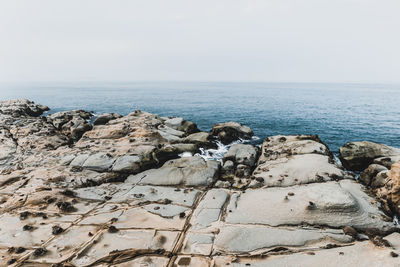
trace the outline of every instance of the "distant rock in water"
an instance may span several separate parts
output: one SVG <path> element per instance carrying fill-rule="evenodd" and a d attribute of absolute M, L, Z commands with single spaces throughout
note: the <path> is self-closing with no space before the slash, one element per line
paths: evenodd
<path fill-rule="evenodd" d="M 354 176 L 337 163 L 328 147 L 315 135 L 279 135 L 266 138 L 261 147 L 244 142 L 253 136 L 251 129 L 238 123 L 230 122 L 215 125 L 210 132 L 199 131 L 195 123 L 179 117 L 164 117 L 138 110 L 123 116 L 113 113 L 99 115 L 92 126 L 93 113 L 82 110 L 64 111 L 46 115 L 48 108 L 27 100 L 0 101 L 0 266 L 15 264 L 21 266 L 254 266 L 396 266 L 400 249 L 400 228 L 393 223 L 393 215 L 399 215 L 400 195 L 400 162 L 396 163 L 398 156 L 389 155 L 393 149 L 382 145 L 368 145 L 348 146 L 340 152 L 348 165 L 360 169 L 366 167 L 360 178 L 363 185 L 354 180 Z M 217 160 L 208 160 L 205 151 L 219 152 Z"/>

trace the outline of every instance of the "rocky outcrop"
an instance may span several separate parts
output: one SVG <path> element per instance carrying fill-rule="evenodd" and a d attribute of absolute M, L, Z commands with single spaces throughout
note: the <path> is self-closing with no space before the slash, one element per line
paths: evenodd
<path fill-rule="evenodd" d="M 214 125 L 211 131 L 211 135 L 218 139 L 219 140 L 224 144 L 226 145 L 231 143 L 236 140 L 241 139 L 250 139 L 254 134 L 250 128 L 246 126 L 244 126 L 236 122 L 228 122 L 224 123 L 221 123 Z"/>
<path fill-rule="evenodd" d="M 378 198 L 384 203 L 386 210 L 400 217 L 400 162 L 399 162 L 392 165 L 389 173 L 384 182 L 384 185 L 378 189 L 377 194 Z"/>
<path fill-rule="evenodd" d="M 340 148 L 340 159 L 344 167 L 350 170 L 357 171 L 361 171 L 367 168 L 375 159 L 382 158 L 389 158 L 392 156 L 400 156 L 400 149 L 398 149 L 381 144 L 365 141 L 360 142 L 351 142 L 346 144 Z M 390 159 L 387 161 L 391 161 Z"/>
<path fill-rule="evenodd" d="M 253 187 L 283 187 L 304 184 L 337 180 L 351 177 L 334 162 L 332 154 L 326 145 L 321 142 L 317 136 L 299 135 L 297 136 L 276 136 L 267 138 L 264 142 L 261 149 L 261 155 L 259 159 L 257 167 L 252 174 L 254 178 L 250 186 Z"/>
<path fill-rule="evenodd" d="M 365 171 L 362 180 L 370 187 L 376 185 L 375 193 L 381 199 L 376 199 L 365 186 L 357 182 L 335 162 L 327 146 L 316 136 L 276 136 L 267 138 L 260 148 L 247 144 L 233 144 L 220 162 L 192 155 L 212 143 L 210 135 L 204 132 L 193 133 L 198 128 L 181 118 L 166 118 L 140 111 L 133 112 L 125 116 L 110 116 L 92 126 L 88 120 L 89 113 L 82 111 L 65 112 L 46 116 L 38 116 L 47 109 L 30 101 L 0 102 L 0 252 L 0 266 L 169 266 L 293 266 L 298 265 L 325 266 L 396 266 L 400 252 L 400 230 L 382 210 L 381 203 L 393 209 L 399 204 L 399 163 L 387 165 L 395 158 L 376 158 L 376 165 Z M 75 124 L 71 121 L 79 121 L 92 127 L 81 132 L 82 136 L 72 134 Z M 240 136 L 225 129 L 227 136 Z"/>
<path fill-rule="evenodd" d="M 228 152 L 224 155 L 223 160 L 222 173 L 220 181 L 218 181 L 217 186 L 224 187 L 228 187 L 243 188 L 247 186 L 250 182 L 250 178 L 251 174 L 255 167 L 259 154 L 259 148 L 252 145 L 246 144 L 234 144 L 229 148 Z"/>
<path fill-rule="evenodd" d="M 107 123 L 112 120 L 117 119 L 122 117 L 122 115 L 115 113 L 106 113 L 98 116 L 94 121 L 94 125 L 103 125 Z"/>

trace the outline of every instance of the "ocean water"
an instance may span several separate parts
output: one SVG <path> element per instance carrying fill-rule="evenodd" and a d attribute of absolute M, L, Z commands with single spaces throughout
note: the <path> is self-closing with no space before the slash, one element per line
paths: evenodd
<path fill-rule="evenodd" d="M 124 115 L 138 109 L 165 116 L 180 116 L 193 121 L 203 130 L 209 130 L 215 122 L 236 121 L 251 127 L 258 139 L 253 143 L 261 143 L 265 137 L 280 134 L 317 134 L 335 153 L 345 142 L 366 140 L 383 143 L 400 148 L 400 85 L 376 84 L 334 84 L 280 83 L 234 83 L 212 82 L 136 82 L 134 83 L 54 83 L 0 84 L 0 100 L 26 98 L 50 107 L 52 112 L 75 109 L 83 109 L 93 111 L 98 114 L 106 112 L 116 112 Z"/>

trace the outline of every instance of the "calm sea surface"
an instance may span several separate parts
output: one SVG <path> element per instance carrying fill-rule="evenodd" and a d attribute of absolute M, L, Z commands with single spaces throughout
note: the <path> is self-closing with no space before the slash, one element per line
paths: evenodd
<path fill-rule="evenodd" d="M 350 141 L 368 140 L 387 144 L 400 148 L 400 85 L 339 84 L 253 83 L 211 83 L 201 82 L 180 83 L 167 82 L 163 83 L 137 82 L 135 83 L 79 83 L 57 84 L 46 83 L 20 84 L 0 84 L 0 100 L 26 98 L 50 107 L 52 112 L 75 109 L 91 110 L 97 113 L 116 112 L 124 115 L 134 110 L 139 109 L 165 116 L 180 116 L 197 123 L 202 130 L 209 130 L 215 122 L 236 121 L 251 127 L 260 140 L 268 136 L 280 134 L 318 134 L 334 152 L 343 144 Z"/>

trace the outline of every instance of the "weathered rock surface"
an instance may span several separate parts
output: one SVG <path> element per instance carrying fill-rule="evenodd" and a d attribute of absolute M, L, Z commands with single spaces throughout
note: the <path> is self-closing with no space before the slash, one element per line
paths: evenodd
<path fill-rule="evenodd" d="M 385 205 L 386 209 L 390 211 L 400 217 L 400 162 L 399 162 L 392 165 L 388 177 L 385 179 L 384 186 L 377 190 L 377 195 Z"/>
<path fill-rule="evenodd" d="M 319 137 L 302 135 L 300 136 L 276 136 L 267 138 L 264 142 L 261 149 L 261 155 L 259 159 L 257 167 L 253 173 L 254 179 L 250 185 L 252 187 L 272 187 L 277 186 L 282 187 L 295 185 L 336 180 L 350 177 L 334 162 L 331 152 L 318 138 Z"/>
<path fill-rule="evenodd" d="M 398 149 L 381 144 L 365 141 L 360 142 L 351 142 L 346 144 L 340 148 L 340 158 L 344 167 L 350 170 L 361 171 L 368 167 L 375 159 L 385 157 L 383 158 L 394 156 L 400 156 L 400 149 Z"/>
<path fill-rule="evenodd" d="M 219 140 L 224 144 L 228 144 L 231 143 L 236 140 L 241 139 L 250 139 L 254 134 L 250 128 L 246 126 L 244 126 L 236 122 L 228 122 L 224 123 L 221 123 L 214 125 L 211 131 L 211 135 L 215 137 Z"/>
<path fill-rule="evenodd" d="M 117 119 L 122 117 L 122 115 L 115 113 L 106 113 L 98 116 L 94 121 L 94 125 L 103 125 L 107 123 L 112 120 Z"/>
<path fill-rule="evenodd" d="M 166 118 L 140 111 L 123 116 L 107 113 L 93 127 L 90 123 L 91 113 L 83 111 L 68 111 L 40 117 L 48 108 L 26 100 L 0 102 L 0 266 L 250 266 L 396 266 L 400 252 L 400 230 L 382 210 L 395 209 L 400 203 L 400 163 L 392 163 L 397 157 L 375 158 L 374 164 L 362 178 L 379 198 L 381 202 L 335 163 L 329 149 L 315 136 L 277 136 L 268 138 L 263 144 L 260 159 L 258 147 L 246 144 L 233 145 L 225 155 L 222 166 L 218 161 L 206 160 L 199 156 L 186 156 L 212 144 L 209 134 L 198 130 L 194 123 L 180 118 Z M 250 138 L 252 131 L 236 123 L 226 123 L 212 134 L 224 138 Z"/>

